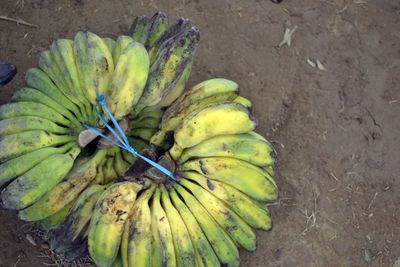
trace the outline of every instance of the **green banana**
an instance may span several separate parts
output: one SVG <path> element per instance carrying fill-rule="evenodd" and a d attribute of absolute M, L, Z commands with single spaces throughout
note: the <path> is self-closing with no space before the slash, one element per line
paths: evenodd
<path fill-rule="evenodd" d="M 80 104 L 80 107 L 84 114 L 87 114 L 87 119 L 92 123 L 95 115 L 92 111 L 92 107 L 89 102 L 81 85 L 80 78 L 75 59 L 74 42 L 73 40 L 65 39 L 58 39 L 52 43 L 50 49 L 53 59 L 56 64 L 53 68 L 58 67 L 64 78 L 67 87 L 68 95 L 72 95 Z"/>
<path fill-rule="evenodd" d="M 197 47 L 199 40 L 199 33 L 197 29 L 193 28 L 186 32 L 166 41 L 160 49 L 159 52 L 150 67 L 150 70 L 146 86 L 143 92 L 143 94 L 134 110 L 134 114 L 138 114 L 144 107 L 157 105 L 167 94 L 173 90 L 183 73 L 187 64 L 191 62 Z"/>
<path fill-rule="evenodd" d="M 132 129 L 132 131 L 127 134 L 131 137 L 137 137 L 142 139 L 146 141 L 149 141 L 155 133 L 156 131 L 156 129 L 146 128 L 135 128 L 137 129 Z"/>
<path fill-rule="evenodd" d="M 122 182 L 111 185 L 100 197 L 95 206 L 91 221 L 90 222 L 88 237 L 88 248 L 91 256 L 95 263 L 100 267 L 108 267 L 112 265 L 117 256 L 125 223 L 128 218 L 131 209 L 136 199 L 137 192 L 141 190 L 143 186 L 130 182 Z"/>
<path fill-rule="evenodd" d="M 207 210 L 210 214 L 220 225 L 238 245 L 249 251 L 254 251 L 256 248 L 256 238 L 255 234 L 250 226 L 224 203 L 199 185 L 187 179 L 183 179 L 178 182 L 182 185 L 192 192 L 192 193 Z"/>
<path fill-rule="evenodd" d="M 115 181 L 118 177 L 118 175 L 114 168 L 114 157 L 110 157 L 106 159 L 105 163 L 102 168 L 103 178 L 104 179 L 102 184 L 106 184 Z"/>
<path fill-rule="evenodd" d="M 181 154 L 183 149 L 193 146 L 205 140 L 217 135 L 228 134 L 234 134 L 245 133 L 251 131 L 255 128 L 256 124 L 253 119 L 248 110 L 238 103 L 230 102 L 221 102 L 208 105 L 199 111 L 192 113 L 183 120 L 175 131 L 174 136 L 175 144 L 169 151 L 173 159 L 178 159 Z"/>
<path fill-rule="evenodd" d="M 61 210 L 66 205 L 78 197 L 81 192 L 89 185 L 96 176 L 96 167 L 102 161 L 106 154 L 106 150 L 98 150 L 95 155 L 80 164 L 75 164 L 74 168 L 68 174 L 63 181 L 58 184 L 44 195 L 42 198 L 29 207 L 19 212 L 19 216 L 22 220 L 29 221 L 35 221 L 43 219 Z"/>
<path fill-rule="evenodd" d="M 132 131 L 133 129 L 142 128 L 148 128 L 157 129 L 160 122 L 160 118 L 148 118 L 144 119 L 136 120 L 131 121 L 129 127 L 128 131 Z"/>
<path fill-rule="evenodd" d="M 70 151 L 65 154 L 55 154 L 45 159 L 27 172 L 10 183 L 2 193 L 2 202 L 5 207 L 11 209 L 16 209 L 18 210 L 23 209 L 39 200 L 42 196 L 60 182 L 71 169 L 75 159 L 80 152 L 80 148 L 74 146 Z"/>
<path fill-rule="evenodd" d="M 22 116 L 35 116 L 43 118 L 68 127 L 71 125 L 71 122 L 53 109 L 45 105 L 35 102 L 13 102 L 15 103 L 10 103 L 0 106 L 0 119 L 5 119 Z"/>
<path fill-rule="evenodd" d="M 146 25 L 144 31 L 147 33 L 146 48 L 150 49 L 150 48 L 154 46 L 155 42 L 167 31 L 168 27 L 168 20 L 166 14 L 162 12 L 156 12 L 150 19 Z"/>
<path fill-rule="evenodd" d="M 140 43 L 145 44 L 147 39 L 147 33 L 145 30 L 146 26 L 148 22 L 148 18 L 144 16 L 137 16 L 131 26 L 128 32 L 128 35 L 132 37 L 133 40 Z"/>
<path fill-rule="evenodd" d="M 151 266 L 151 257 L 152 253 L 151 249 L 152 247 L 150 235 L 151 235 L 151 213 L 149 205 L 149 201 L 155 190 L 155 186 L 154 185 L 141 193 L 133 206 L 130 214 L 125 224 L 124 234 L 122 239 L 121 248 L 128 248 L 126 249 L 121 249 L 121 255 L 123 259 L 127 259 L 128 266 L 136 267 Z"/>
<path fill-rule="evenodd" d="M 81 130 L 83 129 L 81 124 L 75 116 L 66 108 L 51 98 L 41 91 L 33 88 L 25 87 L 18 90 L 13 94 L 12 101 L 35 102 L 40 103 L 49 107 L 53 109 L 66 118 L 74 125 L 77 131 Z"/>
<path fill-rule="evenodd" d="M 274 159 L 271 155 L 272 149 L 268 143 L 258 139 L 252 135 L 247 133 L 242 134 L 218 135 L 204 141 L 192 147 L 185 149 L 178 160 L 179 163 L 183 163 L 192 158 L 199 158 L 220 156 L 225 157 L 231 157 L 243 160 L 258 166 L 268 166 L 274 164 Z"/>
<path fill-rule="evenodd" d="M 244 161 L 233 158 L 221 157 L 208 157 L 210 158 L 197 159 L 188 161 L 181 166 L 179 170 L 193 170 L 198 172 L 210 179 L 219 181 L 231 185 L 254 199 L 261 201 L 271 201 L 277 198 L 278 191 L 275 183 L 271 182 L 270 178 L 266 176 L 262 169 Z"/>
<path fill-rule="evenodd" d="M 197 183 L 216 197 L 223 201 L 235 212 L 251 226 L 255 228 L 259 228 L 265 230 L 269 230 L 272 226 L 271 219 L 268 210 L 265 206 L 249 197 L 237 189 L 227 184 L 214 180 L 209 179 L 206 177 L 196 172 L 190 171 L 178 173 L 178 176 L 191 180 Z"/>
<path fill-rule="evenodd" d="M 71 142 L 64 145 L 60 147 L 47 147 L 43 148 L 27 153 L 23 155 L 9 160 L 1 164 L 0 165 L 0 187 L 15 178 L 25 173 L 44 160 L 49 157 L 55 154 L 62 154 L 69 150 L 75 144 Z"/>
<path fill-rule="evenodd" d="M 57 135 L 41 130 L 33 130 L 31 131 L 22 132 L 15 134 L 6 136 L 0 139 L 0 162 L 3 162 L 24 154 L 44 147 L 61 145 L 75 140 L 74 136 L 62 135 Z"/>
<path fill-rule="evenodd" d="M 75 58 L 78 71 L 80 75 L 80 79 L 84 94 L 89 100 L 91 104 L 95 105 L 97 102 L 97 98 L 96 93 L 104 96 L 108 92 L 111 78 L 114 71 L 114 64 L 111 53 L 106 44 L 100 37 L 93 33 L 89 32 L 78 32 L 74 39 Z"/>
<path fill-rule="evenodd" d="M 152 267 L 172 266 L 176 266 L 176 257 L 174 247 L 173 239 L 170 224 L 167 215 L 164 209 L 161 205 L 161 192 L 159 188 L 157 188 L 154 194 L 153 198 L 151 202 L 151 213 L 152 219 L 151 223 L 152 237 Z"/>
<path fill-rule="evenodd" d="M 83 115 L 81 113 L 78 107 L 64 95 L 56 85 L 55 85 L 47 74 L 41 70 L 37 68 L 32 68 L 27 71 L 26 76 L 26 81 L 27 85 L 40 91 L 58 103 L 63 106 L 74 114 L 76 118 L 80 121 L 84 121 Z M 73 121 L 69 116 L 63 113 L 63 115 Z"/>
<path fill-rule="evenodd" d="M 69 251 L 73 250 L 78 252 L 76 254 L 81 254 L 80 251 L 86 252 L 86 242 L 84 241 L 86 237 L 86 230 L 90 222 L 95 204 L 102 193 L 106 190 L 107 186 L 96 185 L 92 185 L 82 192 L 77 199 L 68 213 L 65 219 L 54 231 L 50 244 L 51 249 L 58 254 L 65 254 Z"/>
<path fill-rule="evenodd" d="M 130 166 L 130 164 L 126 162 L 123 158 L 121 149 L 118 149 L 118 151 L 116 151 L 114 159 L 114 169 L 119 177 L 122 177 L 128 169 Z"/>
<path fill-rule="evenodd" d="M 37 222 L 38 226 L 43 230 L 48 231 L 55 228 L 56 227 L 64 220 L 68 213 L 74 203 L 74 201 L 72 201 L 69 203 L 56 213 L 42 220 Z"/>
<path fill-rule="evenodd" d="M 168 132 L 173 132 L 186 117 L 193 113 L 197 112 L 207 106 L 214 103 L 218 103 L 229 100 L 237 95 L 233 92 L 226 93 L 222 93 L 210 96 L 193 103 L 191 105 L 183 107 L 175 113 L 170 112 L 170 108 L 167 109 L 161 121 L 160 126 L 160 130 L 152 137 L 151 142 L 152 143 L 159 146 L 163 144 L 165 138 Z"/>
<path fill-rule="evenodd" d="M 4 137 L 8 135 L 16 134 L 22 132 L 34 130 L 42 130 L 57 134 L 69 134 L 69 129 L 62 127 L 51 121 L 43 118 L 32 116 L 21 116 L 23 117 L 8 118 L 10 119 L 0 120 L 0 137 Z"/>
<path fill-rule="evenodd" d="M 131 165 L 133 165 L 136 160 L 136 159 L 131 153 L 126 150 L 121 150 L 123 160 Z M 130 144 L 136 151 L 141 151 L 141 149 L 139 150 L 137 148 L 137 144 L 130 142 Z M 133 139 L 128 139 L 131 140 Z"/>
<path fill-rule="evenodd" d="M 198 266 L 214 266 L 216 267 L 221 266 L 219 260 L 207 238 L 203 232 L 200 226 L 193 215 L 188 208 L 179 197 L 175 190 L 171 188 L 170 194 L 173 204 L 178 211 L 182 218 L 189 232 L 196 254 L 196 261 Z"/>
<path fill-rule="evenodd" d="M 195 252 L 190 236 L 188 229 L 181 217 L 179 213 L 176 209 L 172 204 L 170 199 L 169 194 L 163 185 L 159 185 L 161 186 L 161 202 L 163 206 L 170 224 L 173 239 L 176 253 L 177 266 L 196 266 L 196 261 Z"/>
<path fill-rule="evenodd" d="M 138 120 L 146 119 L 151 118 L 156 118 L 158 119 L 162 117 L 163 113 L 159 107 L 149 106 L 144 108 L 137 114 L 137 115 L 133 117 L 133 119 Z"/>
<path fill-rule="evenodd" d="M 142 94 L 148 76 L 149 68 L 149 58 L 146 49 L 140 44 L 134 41 L 122 50 L 112 76 L 109 88 L 109 95 L 106 100 L 110 111 L 118 121 L 119 120 L 130 112 L 133 106 L 135 106 Z"/>
<path fill-rule="evenodd" d="M 223 266 L 235 267 L 239 266 L 240 262 L 239 253 L 237 248 L 235 244 L 229 236 L 219 225 L 215 220 L 195 197 L 190 194 L 186 189 L 178 184 L 174 184 L 174 187 L 177 192 L 182 198 L 186 205 L 194 216 L 213 248 L 220 261 Z"/>

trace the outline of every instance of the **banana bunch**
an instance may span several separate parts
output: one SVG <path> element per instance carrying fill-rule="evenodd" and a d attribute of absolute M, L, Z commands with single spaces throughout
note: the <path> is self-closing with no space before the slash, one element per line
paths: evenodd
<path fill-rule="evenodd" d="M 92 32 L 78 32 L 73 39 L 58 39 L 40 55 L 38 67 L 27 70 L 26 87 L 16 91 L 11 103 L 0 106 L 0 172 L 1 202 L 7 208 L 17 210 L 21 220 L 34 222 L 51 233 L 51 249 L 72 259 L 89 254 L 98 267 L 125 266 L 236 266 L 240 264 L 239 247 L 252 252 L 256 249 L 255 229 L 269 230 L 272 226 L 271 217 L 265 203 L 276 200 L 278 193 L 277 185 L 273 179 L 276 154 L 271 144 L 255 131 L 256 123 L 251 113 L 252 102 L 239 94 L 238 83 L 222 78 L 216 78 L 204 81 L 187 90 L 186 86 L 199 42 L 199 32 L 188 19 L 180 19 L 169 27 L 165 13 L 158 12 L 150 18 L 140 16 L 135 19 L 128 34 L 115 39 L 102 38 Z M 142 155 L 166 169 L 170 174 L 137 158 L 122 146 L 115 146 L 117 126 L 110 129 L 107 124 L 115 118 L 132 147 Z"/>

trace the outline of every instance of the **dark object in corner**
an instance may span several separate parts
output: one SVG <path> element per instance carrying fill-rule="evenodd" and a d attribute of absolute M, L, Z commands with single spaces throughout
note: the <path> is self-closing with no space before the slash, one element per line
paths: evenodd
<path fill-rule="evenodd" d="M 0 61 L 0 85 L 4 85 L 11 81 L 17 72 L 17 70 L 15 66 L 11 64 L 3 62 Z"/>
<path fill-rule="evenodd" d="M 282 2 L 284 0 L 271 0 L 271 2 L 278 4 Z"/>

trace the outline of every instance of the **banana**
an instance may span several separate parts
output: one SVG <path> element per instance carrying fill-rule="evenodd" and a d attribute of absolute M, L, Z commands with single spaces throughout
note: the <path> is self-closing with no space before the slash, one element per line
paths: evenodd
<path fill-rule="evenodd" d="M 184 18 L 180 18 L 175 24 L 170 27 L 156 40 L 151 48 L 149 46 L 150 52 L 149 50 L 150 62 L 154 62 L 154 60 L 159 51 L 167 40 L 174 38 L 179 35 L 182 34 L 192 28 L 192 24 L 189 20 Z"/>
<path fill-rule="evenodd" d="M 156 131 L 156 129 L 146 128 L 138 128 L 134 129 L 130 132 L 127 134 L 131 137 L 138 137 L 146 141 L 149 141 L 155 133 Z"/>
<path fill-rule="evenodd" d="M 150 118 L 158 118 L 158 119 L 162 117 L 163 113 L 160 108 L 152 106 L 149 106 L 142 109 L 139 114 L 138 114 L 133 118 L 136 120 L 138 120 Z"/>
<path fill-rule="evenodd" d="M 147 119 L 134 120 L 130 122 L 129 129 L 127 130 L 132 131 L 133 129 L 142 128 L 148 128 L 157 129 L 160 122 L 160 118 L 145 118 Z"/>
<path fill-rule="evenodd" d="M 199 40 L 199 33 L 197 29 L 193 28 L 186 32 L 166 41 L 160 49 L 154 61 L 151 65 L 147 83 L 142 96 L 134 110 L 134 114 L 138 114 L 144 107 L 157 105 L 161 100 L 173 90 L 182 75 L 186 65 L 191 62 L 197 47 Z"/>
<path fill-rule="evenodd" d="M 196 260 L 194 248 L 187 227 L 181 217 L 179 213 L 176 209 L 172 204 L 170 199 L 169 194 L 163 185 L 161 185 L 161 202 L 170 223 L 176 254 L 177 266 L 196 266 Z"/>
<path fill-rule="evenodd" d="M 68 95 L 72 95 L 78 102 L 79 100 L 81 110 L 83 110 L 83 113 L 88 115 L 87 119 L 92 123 L 95 115 L 92 111 L 92 107 L 89 103 L 81 84 L 79 75 L 75 60 L 74 41 L 67 39 L 58 39 L 52 43 L 50 49 L 53 59 L 56 64 L 52 68 L 58 68 L 62 74 L 64 78 L 66 85 L 68 89 Z"/>
<path fill-rule="evenodd" d="M 111 55 L 112 54 L 116 45 L 116 41 L 111 38 L 105 37 L 107 38 L 103 38 L 103 40 L 107 46 L 109 51 L 110 51 Z M 114 62 L 118 62 L 116 61 L 114 60 Z"/>
<path fill-rule="evenodd" d="M 69 150 L 75 144 L 71 142 L 64 145 L 60 147 L 45 147 L 12 159 L 0 164 L 0 187 L 15 178 L 25 173 L 44 160 L 49 157 L 55 154 L 62 154 Z"/>
<path fill-rule="evenodd" d="M 160 124 L 160 130 L 152 137 L 151 142 L 152 143 L 159 146 L 163 144 L 165 140 L 164 140 L 169 132 L 173 132 L 186 117 L 192 113 L 196 112 L 211 104 L 215 103 L 219 103 L 230 99 L 237 95 L 233 92 L 229 92 L 227 93 L 222 93 L 210 96 L 193 103 L 192 104 L 182 108 L 179 112 L 170 112 L 170 108 L 167 109 L 164 115 Z"/>
<path fill-rule="evenodd" d="M 136 199 L 137 192 L 139 192 L 143 187 L 133 182 L 122 182 L 111 185 L 100 197 L 95 206 L 91 221 L 90 222 L 88 237 L 88 247 L 91 257 L 99 267 L 108 267 L 112 265 L 117 256 L 125 223 L 128 218 L 131 209 Z"/>
<path fill-rule="evenodd" d="M 26 76 L 26 81 L 27 85 L 42 92 L 42 93 L 46 95 L 67 109 L 72 112 L 79 121 L 83 121 L 84 119 L 78 107 L 63 94 L 58 87 L 54 85 L 50 78 L 46 73 L 41 70 L 37 68 L 32 68 L 27 71 Z M 72 121 L 74 121 L 67 115 L 63 113 L 62 114 L 67 117 Z"/>
<path fill-rule="evenodd" d="M 41 130 L 34 130 L 30 131 L 22 132 L 15 134 L 6 136 L 0 139 L 0 163 L 22 155 L 44 147 L 61 145 L 75 140 L 74 136 L 62 135 L 57 135 Z"/>
<path fill-rule="evenodd" d="M 147 39 L 147 31 L 145 31 L 146 26 L 148 22 L 148 18 L 144 16 L 137 16 L 131 26 L 128 32 L 128 35 L 132 37 L 135 41 L 140 43 L 145 44 Z"/>
<path fill-rule="evenodd" d="M 53 109 L 66 118 L 73 124 L 78 131 L 83 129 L 80 122 L 78 120 L 69 110 L 39 90 L 32 88 L 26 87 L 16 91 L 13 95 L 12 101 L 35 102 L 40 103 L 49 107 Z"/>
<path fill-rule="evenodd" d="M 101 184 L 106 184 L 115 181 L 118 177 L 118 175 L 114 168 L 114 157 L 109 157 L 108 159 L 107 157 L 105 164 L 104 164 L 102 169 L 103 177 L 103 183 Z"/>
<path fill-rule="evenodd" d="M 275 173 L 273 167 L 271 166 L 267 166 L 269 167 L 265 167 L 263 168 L 265 172 L 269 174 L 270 177 L 273 177 Z"/>
<path fill-rule="evenodd" d="M 251 226 L 255 228 L 259 228 L 265 230 L 271 229 L 272 225 L 271 219 L 268 210 L 265 206 L 258 202 L 252 199 L 237 189 L 227 184 L 214 180 L 209 179 L 206 177 L 196 172 L 190 171 L 186 172 L 178 173 L 178 176 L 191 180 L 197 183 L 216 197 L 223 201 L 235 212 Z"/>
<path fill-rule="evenodd" d="M 92 183 L 93 184 L 103 185 L 107 183 L 104 183 L 104 178 L 103 167 L 105 164 L 107 159 L 105 157 L 98 165 L 96 169 L 96 176 Z"/>
<path fill-rule="evenodd" d="M 122 156 L 122 152 L 119 148 L 117 152 L 116 150 L 114 161 L 114 168 L 118 176 L 121 177 L 123 176 L 130 166 L 130 164 L 125 161 Z"/>
<path fill-rule="evenodd" d="M 141 151 L 148 146 L 148 141 L 142 139 L 137 137 L 128 137 L 129 142 L 132 147 L 137 151 L 139 152 Z"/>
<path fill-rule="evenodd" d="M 242 160 L 224 157 L 208 157 L 210 158 L 197 159 L 188 161 L 181 166 L 179 170 L 194 170 L 210 179 L 219 181 L 225 183 L 234 187 L 251 197 L 259 201 L 271 201 L 277 198 L 278 191 L 275 183 L 271 182 L 270 178 L 266 176 L 262 169 Z"/>
<path fill-rule="evenodd" d="M 10 119 L 0 120 L 0 137 L 4 137 L 8 135 L 16 134 L 22 132 L 34 130 L 42 130 L 57 134 L 69 134 L 69 129 L 62 127 L 51 121 L 43 118 L 32 116 L 21 116 L 23 117 L 8 118 Z"/>
<path fill-rule="evenodd" d="M 66 205 L 78 197 L 81 192 L 89 185 L 96 176 L 96 167 L 102 161 L 106 154 L 106 150 L 98 150 L 95 155 L 80 164 L 76 164 L 69 174 L 65 177 L 63 181 L 58 184 L 48 192 L 39 200 L 29 207 L 19 212 L 19 216 L 22 220 L 29 221 L 35 221 L 43 219 L 56 213 L 62 209 Z"/>
<path fill-rule="evenodd" d="M 123 150 L 121 151 L 123 159 L 123 160 L 131 165 L 133 165 L 136 160 L 136 158 L 129 152 L 125 150 Z M 141 149 L 139 150 L 137 149 L 137 145 L 134 141 L 134 143 L 131 143 L 131 146 L 137 151 L 141 151 Z M 130 140 L 132 140 L 131 138 Z"/>
<path fill-rule="evenodd" d="M 144 31 L 147 32 L 146 48 L 150 49 L 150 48 L 154 46 L 155 42 L 165 33 L 168 28 L 168 22 L 166 14 L 162 12 L 156 12 L 150 19 L 146 25 Z"/>
<path fill-rule="evenodd" d="M 211 104 L 199 111 L 192 113 L 183 120 L 175 131 L 174 136 L 175 144 L 169 151 L 173 159 L 178 159 L 184 148 L 191 147 L 205 140 L 217 135 L 228 134 L 234 134 L 245 133 L 251 131 L 255 128 L 256 124 L 253 119 L 248 110 L 238 103 L 230 102 L 222 102 Z"/>
<path fill-rule="evenodd" d="M 242 134 L 218 135 L 204 141 L 192 147 L 185 149 L 178 160 L 179 163 L 183 163 L 192 158 L 217 157 L 230 157 L 243 160 L 257 166 L 269 166 L 274 164 L 274 159 L 271 155 L 272 149 L 268 143 L 258 139 L 252 135 L 247 133 Z"/>
<path fill-rule="evenodd" d="M 110 82 L 114 68 L 114 64 L 111 53 L 106 44 L 100 37 L 93 33 L 89 32 L 78 32 L 74 39 L 75 58 L 78 71 L 80 75 L 80 80 L 84 93 L 89 100 L 91 104 L 95 105 L 97 102 L 96 92 L 101 95 L 105 95 L 109 89 Z"/>
<path fill-rule="evenodd" d="M 192 193 L 210 214 L 220 225 L 229 235 L 235 242 L 245 249 L 249 251 L 254 251 L 256 248 L 256 238 L 255 234 L 252 229 L 247 223 L 228 207 L 224 203 L 202 187 L 191 181 L 186 179 L 183 179 L 178 182 L 192 192 Z"/>
<path fill-rule="evenodd" d="M 92 185 L 82 192 L 68 213 L 65 220 L 55 229 L 50 244 L 51 249 L 58 254 L 64 254 L 71 250 L 86 251 L 86 242 L 84 241 L 86 237 L 85 233 L 92 216 L 94 206 L 100 196 L 108 186 Z"/>
<path fill-rule="evenodd" d="M 213 248 L 221 263 L 221 265 L 230 267 L 239 266 L 240 262 L 239 253 L 237 248 L 235 244 L 229 236 L 218 224 L 214 219 L 195 197 L 190 194 L 186 189 L 178 184 L 175 184 L 174 187 L 177 192 L 182 198 L 186 205 L 194 216 Z"/>
<path fill-rule="evenodd" d="M 108 107 L 113 116 L 118 120 L 130 112 L 133 106 L 135 106 L 142 94 L 148 76 L 149 68 L 149 60 L 147 52 L 143 45 L 142 45 L 134 41 L 121 51 L 120 55 L 113 74 L 111 80 L 109 92 L 109 96 L 107 97 Z"/>
<path fill-rule="evenodd" d="M 151 213 L 152 219 L 151 223 L 152 237 L 152 267 L 159 267 L 164 266 L 168 267 L 172 266 L 176 266 L 176 258 L 173 239 L 169 220 L 165 211 L 161 205 L 161 192 L 159 188 L 157 188 L 154 194 L 153 198 L 151 202 Z M 185 224 L 189 226 L 185 221 Z"/>
<path fill-rule="evenodd" d="M 200 226 L 193 215 L 179 197 L 175 190 L 171 188 L 170 194 L 173 204 L 178 211 L 182 218 L 189 232 L 196 254 L 196 262 L 198 266 L 221 266 L 218 258 L 202 230 Z"/>
<path fill-rule="evenodd" d="M 69 203 L 56 213 L 42 220 L 37 222 L 39 227 L 43 230 L 48 231 L 55 228 L 57 226 L 64 220 L 68 213 L 74 203 L 74 201 L 72 201 Z"/>
<path fill-rule="evenodd" d="M 19 210 L 23 209 L 39 200 L 42 196 L 60 182 L 71 169 L 75 159 L 80 152 L 80 148 L 74 146 L 70 151 L 65 154 L 56 154 L 47 158 L 9 184 L 6 189 L 2 193 L 2 200 L 3 204 L 6 208 Z"/>
<path fill-rule="evenodd" d="M 153 194 L 155 189 L 154 185 L 142 192 L 136 201 L 126 222 L 121 246 L 121 253 L 122 259 L 126 259 L 128 264 L 127 266 L 138 267 L 147 266 L 151 267 L 151 257 L 152 253 L 151 248 L 151 238 L 149 238 L 151 234 L 151 213 L 149 205 L 149 201 Z"/>
<path fill-rule="evenodd" d="M 5 119 L 22 116 L 35 116 L 43 118 L 68 127 L 71 125 L 71 122 L 53 109 L 45 105 L 39 103 L 33 102 L 27 102 L 17 102 L 6 104 L 0 106 L 0 119 Z"/>
<path fill-rule="evenodd" d="M 112 52 L 113 60 L 115 64 L 118 64 L 119 58 L 124 49 L 132 43 L 136 43 L 135 42 L 131 37 L 123 35 L 124 36 L 119 36 L 115 44 L 115 46 Z"/>
<path fill-rule="evenodd" d="M 252 108 L 252 102 L 248 99 L 244 97 L 240 96 L 237 96 L 233 101 L 237 103 L 243 104 L 242 105 L 245 107 L 249 109 Z"/>

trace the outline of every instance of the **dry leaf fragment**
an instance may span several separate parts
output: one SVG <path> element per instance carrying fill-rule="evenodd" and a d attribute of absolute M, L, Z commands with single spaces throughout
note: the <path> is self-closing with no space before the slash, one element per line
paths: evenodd
<path fill-rule="evenodd" d="M 289 48 L 291 45 L 292 35 L 293 35 L 296 30 L 297 30 L 298 26 L 297 25 L 292 29 L 286 28 L 285 31 L 283 38 L 283 39 L 279 45 L 280 48 L 286 44 Z"/>
<path fill-rule="evenodd" d="M 316 61 L 318 69 L 322 71 L 326 71 L 326 69 L 322 63 L 317 59 L 317 61 Z"/>
<path fill-rule="evenodd" d="M 308 57 L 307 62 L 312 68 L 316 68 L 317 67 L 316 63 L 311 60 L 310 60 Z"/>

